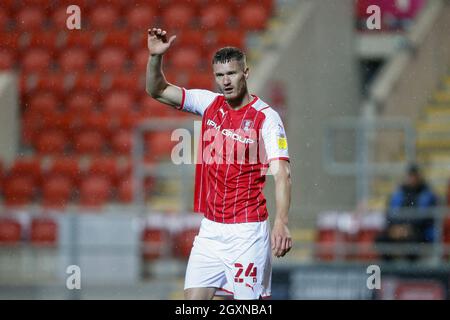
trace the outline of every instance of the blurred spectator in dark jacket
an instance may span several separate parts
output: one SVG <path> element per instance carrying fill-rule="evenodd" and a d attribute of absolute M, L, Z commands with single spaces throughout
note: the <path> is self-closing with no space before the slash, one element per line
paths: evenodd
<path fill-rule="evenodd" d="M 387 211 L 387 223 L 386 228 L 382 234 L 378 237 L 377 242 L 397 244 L 402 243 L 422 243 L 433 242 L 435 235 L 434 223 L 430 208 L 435 207 L 438 203 L 438 198 L 428 185 L 422 175 L 418 166 L 412 163 L 408 168 L 404 183 L 400 185 L 396 191 L 390 196 Z M 414 252 L 407 252 L 403 255 L 410 260 L 415 260 L 419 258 L 419 254 Z M 395 254 L 387 253 L 381 256 L 386 260 L 390 260 L 395 257 L 403 257 Z"/>

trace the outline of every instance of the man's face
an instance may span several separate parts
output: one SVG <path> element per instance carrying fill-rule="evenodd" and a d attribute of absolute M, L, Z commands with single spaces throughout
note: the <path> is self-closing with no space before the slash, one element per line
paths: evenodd
<path fill-rule="evenodd" d="M 412 187 L 415 187 L 419 185 L 420 181 L 421 180 L 419 175 L 417 174 L 410 173 L 409 175 L 408 173 L 406 180 L 406 184 Z"/>
<path fill-rule="evenodd" d="M 242 97 L 245 93 L 247 89 L 246 81 L 248 77 L 248 68 L 241 63 L 235 60 L 224 63 L 217 63 L 213 64 L 213 70 L 216 82 L 219 88 L 220 92 L 224 94 L 225 99 L 230 100 L 234 100 Z"/>

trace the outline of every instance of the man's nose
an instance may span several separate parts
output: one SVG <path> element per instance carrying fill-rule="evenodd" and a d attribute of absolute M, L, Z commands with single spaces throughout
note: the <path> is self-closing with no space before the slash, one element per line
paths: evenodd
<path fill-rule="evenodd" d="M 223 80 L 223 84 L 226 85 L 230 84 L 230 78 L 228 76 L 224 76 Z"/>

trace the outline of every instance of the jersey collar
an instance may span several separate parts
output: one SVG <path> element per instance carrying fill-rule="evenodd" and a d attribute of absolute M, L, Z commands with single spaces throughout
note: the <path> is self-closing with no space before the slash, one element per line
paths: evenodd
<path fill-rule="evenodd" d="M 247 104 L 242 107 L 238 110 L 234 110 L 228 103 L 225 99 L 224 102 L 224 103 L 228 110 L 233 113 L 238 114 L 244 112 L 252 106 L 259 98 L 255 95 L 251 94 L 251 98 L 252 97 L 254 98 Z"/>

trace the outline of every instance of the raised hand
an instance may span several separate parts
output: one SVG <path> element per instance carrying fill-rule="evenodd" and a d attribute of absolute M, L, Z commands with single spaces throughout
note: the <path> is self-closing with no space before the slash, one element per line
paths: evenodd
<path fill-rule="evenodd" d="M 151 55 L 163 55 L 168 49 L 169 48 L 176 37 L 176 35 L 171 36 L 168 41 L 167 38 L 167 32 L 164 30 L 157 28 L 151 28 L 153 29 L 148 29 L 148 48 L 150 52 Z"/>

